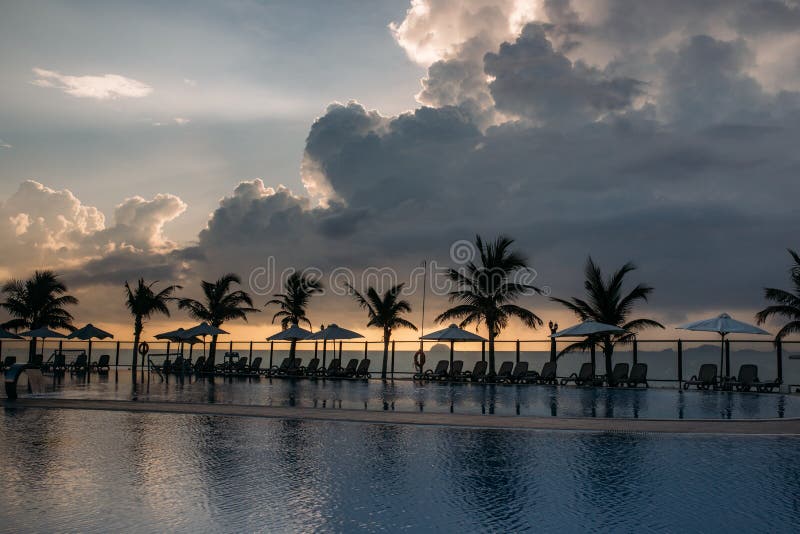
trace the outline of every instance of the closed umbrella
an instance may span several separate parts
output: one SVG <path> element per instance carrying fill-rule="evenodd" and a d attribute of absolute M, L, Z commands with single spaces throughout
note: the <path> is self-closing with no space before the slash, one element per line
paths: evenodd
<path fill-rule="evenodd" d="M 454 324 L 450 324 L 447 328 L 424 335 L 419 339 L 427 340 L 450 341 L 450 368 L 452 369 L 454 354 L 454 343 L 457 341 L 486 341 L 486 339 L 476 334 L 460 328 Z"/>
<path fill-rule="evenodd" d="M 679 329 L 694 331 L 717 332 L 721 337 L 720 373 L 722 373 L 724 354 L 724 345 L 725 337 L 729 334 L 737 333 L 763 335 L 770 335 L 770 333 L 756 326 L 733 319 L 728 313 L 723 313 L 715 317 L 703 320 L 693 322 L 677 327 Z M 728 360 L 727 365 L 726 374 L 730 375 L 730 363 Z"/>
<path fill-rule="evenodd" d="M 342 328 L 335 324 L 330 324 L 329 326 L 311 334 L 304 339 L 309 340 L 323 340 L 323 369 L 326 365 L 326 345 L 328 340 L 343 340 L 348 339 L 363 338 L 364 336 L 354 331 Z M 341 349 L 339 355 L 341 358 Z"/>
<path fill-rule="evenodd" d="M 69 339 L 79 339 L 88 341 L 88 348 L 87 355 L 88 365 L 91 365 L 92 345 L 92 339 L 101 339 L 113 338 L 113 335 L 103 330 L 96 327 L 90 323 L 83 327 L 71 333 L 66 337 Z"/>
<path fill-rule="evenodd" d="M 551 334 L 550 338 L 571 337 L 585 337 L 587 338 L 598 335 L 611 334 L 625 334 L 626 330 L 617 326 L 593 321 L 585 321 L 579 324 Z M 590 348 L 591 362 L 593 367 L 596 367 L 596 348 L 593 342 Z"/>

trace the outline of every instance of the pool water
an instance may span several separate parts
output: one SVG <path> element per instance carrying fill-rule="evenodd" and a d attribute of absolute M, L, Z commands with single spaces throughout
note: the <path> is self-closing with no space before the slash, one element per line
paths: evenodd
<path fill-rule="evenodd" d="M 768 394 L 667 389 L 579 388 L 572 386 L 490 385 L 464 383 L 452 384 L 398 380 L 385 383 L 375 379 L 368 381 L 270 379 L 266 378 L 202 379 L 169 377 L 166 381 L 154 374 L 145 376 L 145 380 L 133 387 L 130 372 L 123 371 L 117 375 L 113 372 L 107 376 L 68 376 L 57 379 L 50 377 L 45 396 L 72 398 L 198 402 L 368 410 L 387 410 L 415 412 L 571 417 L 649 418 L 658 419 L 739 419 L 800 417 L 800 396 L 792 394 Z"/>
<path fill-rule="evenodd" d="M 536 531 L 555 532 L 618 531 L 748 531 L 795 532 L 800 521 L 800 439 L 789 437 L 727 437 L 468 429 L 188 415 L 5 408 L 0 415 L 0 532 L 43 531 L 136 532 L 351 531 Z"/>

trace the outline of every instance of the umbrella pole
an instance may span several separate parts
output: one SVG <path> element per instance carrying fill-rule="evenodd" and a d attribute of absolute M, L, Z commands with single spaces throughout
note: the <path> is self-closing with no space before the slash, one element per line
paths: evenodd
<path fill-rule="evenodd" d="M 594 341 L 592 339 L 590 352 L 591 356 L 591 363 L 594 370 L 593 371 L 596 375 L 596 349 Z"/>
<path fill-rule="evenodd" d="M 323 369 L 327 369 L 326 364 L 326 341 L 327 341 L 324 337 L 323 340 L 322 355 Z"/>
<path fill-rule="evenodd" d="M 721 341 L 720 360 L 720 364 L 719 368 L 720 378 L 724 378 L 723 372 L 724 358 L 724 350 L 725 334 L 721 332 Z"/>
<path fill-rule="evenodd" d="M 454 340 L 450 340 L 450 362 L 449 362 L 451 373 L 452 371 L 453 364 L 454 358 Z"/>

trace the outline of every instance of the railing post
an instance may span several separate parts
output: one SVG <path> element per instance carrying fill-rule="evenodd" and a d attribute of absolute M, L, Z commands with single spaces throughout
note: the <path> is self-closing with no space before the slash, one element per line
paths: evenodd
<path fill-rule="evenodd" d="M 171 346 L 171 342 L 167 340 L 166 349 L 167 358 L 169 358 L 170 350 Z"/>
<path fill-rule="evenodd" d="M 783 378 L 782 351 L 782 342 L 780 338 L 777 338 L 775 344 L 776 342 L 776 353 L 777 359 L 776 361 L 777 379 L 778 382 L 782 382 Z"/>
<path fill-rule="evenodd" d="M 396 341 L 392 340 L 391 351 L 391 378 L 394 379 L 395 367 L 395 342 Z"/>
<path fill-rule="evenodd" d="M 339 358 L 341 361 L 342 356 L 343 346 L 343 341 L 340 340 L 339 345 Z"/>
<path fill-rule="evenodd" d="M 481 360 L 482 362 L 486 362 L 486 343 L 487 342 L 483 341 L 481 343 L 481 351 L 482 355 L 481 356 Z"/>
<path fill-rule="evenodd" d="M 368 355 L 368 341 L 365 341 L 364 344 L 364 359 L 366 359 Z"/>
<path fill-rule="evenodd" d="M 232 339 L 229 343 L 229 353 L 233 353 L 233 342 Z"/>
<path fill-rule="evenodd" d="M 115 367 L 118 370 L 119 365 L 120 347 L 121 342 L 117 340 L 116 344 L 115 359 Z"/>
<path fill-rule="evenodd" d="M 249 359 L 248 365 L 252 365 L 253 349 L 253 342 L 252 339 L 249 343 L 249 350 L 248 361 Z"/>
<path fill-rule="evenodd" d="M 683 367 L 683 349 L 682 340 L 679 339 L 677 343 L 677 369 L 678 385 L 680 389 L 682 385 Z"/>
<path fill-rule="evenodd" d="M 520 341 L 518 340 L 516 340 L 516 362 L 514 363 L 519 364 L 520 362 Z"/>
<path fill-rule="evenodd" d="M 636 338 L 634 337 L 632 344 L 632 352 L 633 364 L 637 364 L 638 362 L 638 342 Z"/>
<path fill-rule="evenodd" d="M 273 366 L 273 362 L 274 344 L 274 340 L 270 342 L 269 362 L 269 368 L 271 369 Z"/>

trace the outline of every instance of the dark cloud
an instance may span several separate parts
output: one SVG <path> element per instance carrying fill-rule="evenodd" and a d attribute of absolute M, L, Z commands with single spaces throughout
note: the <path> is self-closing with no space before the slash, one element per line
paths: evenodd
<path fill-rule="evenodd" d="M 592 120 L 604 112 L 624 110 L 632 105 L 634 98 L 643 93 L 643 82 L 630 78 L 609 76 L 605 73 L 582 62 L 573 63 L 563 54 L 554 49 L 542 25 L 528 23 L 515 43 L 503 43 L 498 53 L 487 53 L 485 57 L 485 73 L 495 78 L 489 85 L 495 104 L 502 111 L 542 121 L 563 123 L 572 120 Z"/>

